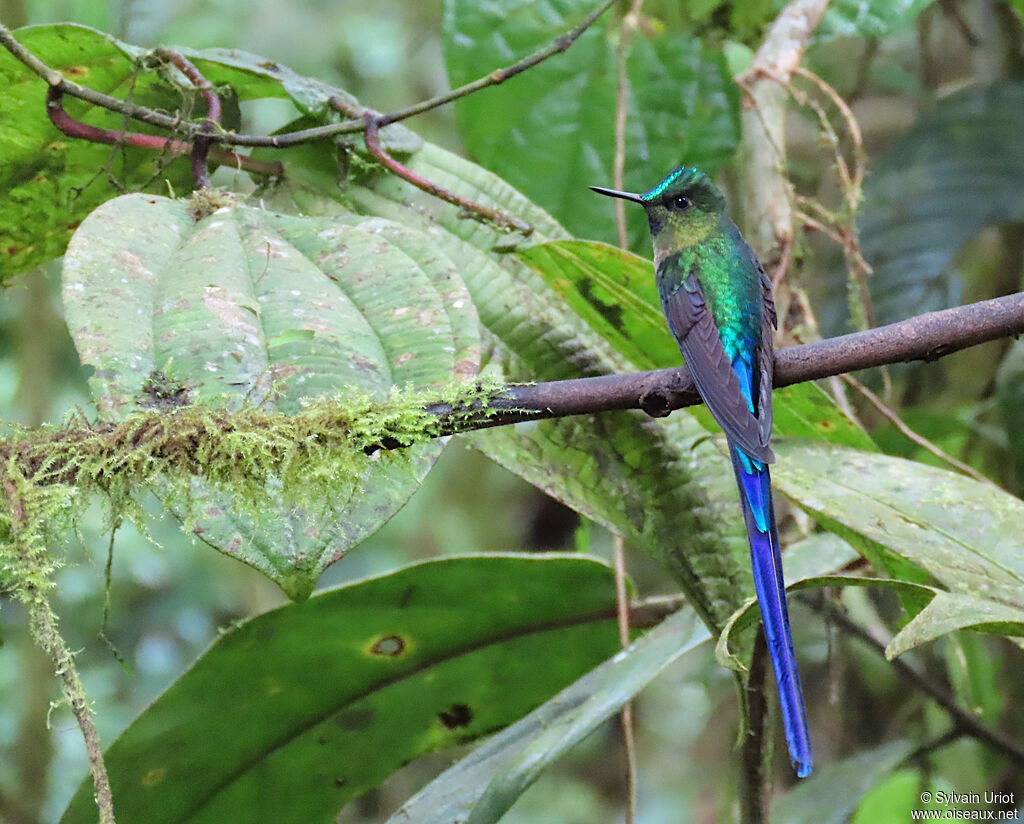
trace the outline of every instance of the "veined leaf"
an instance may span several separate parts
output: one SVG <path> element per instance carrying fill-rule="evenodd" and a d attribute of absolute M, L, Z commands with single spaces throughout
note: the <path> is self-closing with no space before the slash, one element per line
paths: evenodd
<path fill-rule="evenodd" d="M 584 33 L 566 53 L 526 71 L 500 91 L 469 96 L 456 102 L 459 125 L 469 155 L 513 183 L 564 222 L 575 235 L 611 240 L 615 233 L 610 203 L 586 191 L 588 184 L 610 185 L 614 146 L 610 130 L 615 117 L 616 79 L 614 43 L 600 22 Z M 664 30 L 651 34 L 639 30 L 633 38 L 627 64 L 627 157 L 642 157 L 644 162 L 628 164 L 625 185 L 635 191 L 646 191 L 668 171 L 686 161 L 713 173 L 733 154 L 739 138 L 739 96 L 720 51 L 679 30 Z M 479 3 L 474 0 L 447 0 L 444 9 L 444 50 L 451 83 L 456 86 L 524 57 L 573 27 L 594 8 L 590 0 L 529 0 L 512 5 Z M 632 214 L 637 237 L 642 236 L 642 214 Z"/>
<path fill-rule="evenodd" d="M 125 824 L 226 824 L 257 821 L 302 824 L 333 821 L 340 807 L 375 785 L 416 755 L 471 740 L 516 720 L 613 653 L 619 644 L 614 619 L 615 590 L 613 572 L 603 563 L 581 556 L 494 555 L 455 557 L 408 566 L 386 575 L 360 581 L 260 615 L 221 635 L 196 663 L 129 726 L 104 754 L 117 804 L 117 819 Z M 63 817 L 62 824 L 95 821 L 91 780 L 84 781 Z M 669 661 L 686 636 L 677 631 L 663 651 Z"/>
<path fill-rule="evenodd" d="M 836 523 L 856 533 L 922 569 L 954 593 L 971 594 L 1024 606 L 1024 544 L 1019 527 L 1024 517 L 1024 501 L 956 473 L 892 457 L 818 443 L 785 440 L 778 443 L 780 460 L 772 476 L 780 490 L 824 524 Z"/>
<path fill-rule="evenodd" d="M 472 375 L 479 361 L 479 343 L 472 303 L 449 300 L 458 276 L 426 259 L 423 265 L 378 234 L 330 221 L 277 216 L 231 203 L 197 221 L 188 203 L 140 194 L 112 200 L 86 218 L 69 247 L 64 264 L 64 298 L 68 323 L 84 364 L 96 370 L 90 382 L 102 415 L 116 420 L 147 400 L 147 383 L 158 374 L 189 390 L 191 401 L 239 407 L 258 404 L 285 412 L 298 412 L 303 398 L 329 397 L 353 388 L 383 397 L 392 386 L 444 384 L 456 374 Z M 285 507 L 278 488 L 266 488 L 270 506 L 257 512 L 236 510 L 230 494 L 194 479 L 189 501 L 173 495 L 166 501 L 205 542 L 265 572 L 294 597 L 307 596 L 323 569 L 388 519 L 408 499 L 443 447 L 442 440 L 365 460 L 361 478 L 341 480 L 317 511 Z"/>

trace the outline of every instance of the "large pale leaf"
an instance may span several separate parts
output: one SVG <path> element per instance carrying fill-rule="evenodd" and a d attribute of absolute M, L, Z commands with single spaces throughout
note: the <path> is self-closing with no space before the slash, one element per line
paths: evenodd
<path fill-rule="evenodd" d="M 466 97 L 455 103 L 459 125 L 469 156 L 512 182 L 553 213 L 576 235 L 611 240 L 615 235 L 610 203 L 586 191 L 587 184 L 611 184 L 616 91 L 614 40 L 606 30 L 616 19 L 610 12 L 565 52 L 516 77 L 500 89 Z M 638 31 L 633 39 L 627 64 L 627 157 L 644 159 L 627 165 L 626 187 L 638 192 L 652 187 L 664 173 L 686 161 L 713 172 L 730 157 L 738 142 L 739 97 L 720 51 L 688 33 L 664 28 L 656 33 Z M 450 81 L 455 87 L 524 57 L 575 26 L 595 5 L 589 0 L 527 0 L 511 4 L 480 3 L 475 0 L 445 0 L 443 42 Z M 637 238 L 643 238 L 642 214 L 633 214 Z"/>
<path fill-rule="evenodd" d="M 780 461 L 772 476 L 780 490 L 827 526 L 838 525 L 923 569 L 952 592 L 975 595 L 1024 607 L 1024 542 L 1019 527 L 1024 519 L 1024 502 L 1004 492 L 955 473 L 897 458 L 806 441 L 779 441 Z"/>
<path fill-rule="evenodd" d="M 513 722 L 614 652 L 619 644 L 614 621 L 615 586 L 611 569 L 589 557 L 494 555 L 445 559 L 419 564 L 332 590 L 253 618 L 219 637 L 205 654 L 110 746 L 105 757 L 115 796 L 119 823 L 128 824 L 224 824 L 259 821 L 301 824 L 333 821 L 340 806 L 373 787 L 414 756 L 472 739 Z M 85 780 L 64 815 L 63 824 L 95 821 L 91 781 Z M 656 651 L 662 663 L 672 659 L 689 636 L 679 628 Z M 617 673 L 606 685 L 627 694 L 632 687 L 628 677 Z"/>
<path fill-rule="evenodd" d="M 148 400 L 151 375 L 160 374 L 189 389 L 191 401 L 238 407 L 257 404 L 289 413 L 298 411 L 303 398 L 336 396 L 354 388 L 383 397 L 392 386 L 439 384 L 474 373 L 480 354 L 472 303 L 451 299 L 462 288 L 453 270 L 438 267 L 426 247 L 412 251 L 426 256 L 422 265 L 380 234 L 326 220 L 287 218 L 230 203 L 198 221 L 187 202 L 134 194 L 107 203 L 87 218 L 69 246 L 64 268 L 64 297 L 67 321 L 84 364 L 95 368 L 90 383 L 102 416 L 117 419 Z M 341 483 L 316 511 L 295 508 L 284 512 L 279 492 L 267 486 L 268 508 L 238 511 L 229 493 L 213 490 L 196 477 L 190 502 L 175 497 L 168 501 L 203 540 L 267 573 L 295 598 L 307 594 L 324 568 L 388 519 L 414 491 L 444 444 L 438 441 L 364 460 L 362 475 Z"/>
<path fill-rule="evenodd" d="M 456 820 L 480 824 L 498 821 L 519 796 L 534 782 L 543 770 L 617 711 L 668 665 L 710 638 L 707 630 L 696 625 L 692 611 L 684 610 L 667 619 L 623 652 L 604 663 L 515 724 L 483 744 L 420 791 L 387 820 L 391 824 L 413 821 L 419 824 L 447 824 Z"/>

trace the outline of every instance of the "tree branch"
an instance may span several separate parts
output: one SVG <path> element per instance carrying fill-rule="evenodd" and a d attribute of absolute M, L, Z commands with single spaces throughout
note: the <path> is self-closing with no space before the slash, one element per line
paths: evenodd
<path fill-rule="evenodd" d="M 1024 292 L 921 315 L 895 323 L 829 339 L 776 350 L 774 386 L 778 388 L 873 367 L 904 362 L 931 361 L 977 344 L 1024 333 Z M 644 372 L 573 379 L 527 385 L 510 385 L 497 392 L 481 410 L 479 417 L 439 404 L 430 409 L 440 416 L 458 413 L 451 429 L 445 434 L 518 422 L 638 408 L 655 417 L 663 417 L 672 411 L 702 402 L 686 366 Z"/>

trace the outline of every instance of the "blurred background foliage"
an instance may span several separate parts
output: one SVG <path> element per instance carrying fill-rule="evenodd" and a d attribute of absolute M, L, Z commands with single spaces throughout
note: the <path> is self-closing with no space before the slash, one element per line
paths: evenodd
<path fill-rule="evenodd" d="M 860 226 L 868 259 L 877 268 L 871 286 L 878 323 L 1020 289 L 1024 251 L 1024 35 L 1013 5 L 993 0 L 835 4 L 807 61 L 852 104 L 871 161 Z M 429 0 L 125 0 L 0 0 L 0 19 L 9 25 L 64 21 L 85 23 L 141 46 L 238 47 L 343 87 L 381 112 L 432 95 L 514 59 L 516 44 L 478 39 L 459 29 L 477 5 L 476 32 L 525 11 L 527 4 Z M 58 576 L 57 605 L 108 742 L 230 622 L 282 602 L 281 593 L 258 573 L 190 541 L 156 507 L 148 536 L 126 525 L 114 537 L 108 615 L 104 624 L 109 525 L 97 506 Z M 583 193 L 586 184 L 609 184 L 611 133 L 607 82 L 598 47 L 609 31 L 597 26 L 572 52 L 548 64 L 558 79 L 554 95 L 540 73 L 520 79 L 515 111 L 498 88 L 416 119 L 417 132 L 500 173 L 581 236 L 614 240 L 610 206 Z M 733 182 L 729 162 L 738 140 L 738 93 L 727 79 L 742 64 L 780 3 L 649 0 L 644 13 L 679 34 L 681 46 L 661 53 L 640 43 L 631 57 L 632 105 L 647 110 L 662 105 L 660 77 L 684 81 L 681 100 L 668 98 L 665 121 L 629 134 L 627 185 L 645 186 L 677 161 L 701 162 Z M 445 552 L 586 548 L 610 555 L 610 537 L 476 452 L 456 442 L 401 514 L 324 575 L 321 588 Z M 734 696 L 729 675 L 709 656 L 677 663 L 644 693 L 636 709 L 641 822 L 712 821 L 728 816 L 733 778 L 719 768 L 733 759 Z M 1017 494 L 1024 492 L 1024 346 L 1001 340 L 932 363 L 890 370 L 891 386 L 868 377 L 912 428 Z M 48 713 L 59 693 L 46 659 L 28 642 L 23 613 L 4 601 L 0 655 L 0 822 L 55 821 L 85 769 L 79 734 L 66 708 Z M 854 643 L 844 642 L 797 604 L 794 623 L 816 737 L 838 751 L 864 750 L 885 742 L 890 724 L 910 725 L 924 738 L 945 728 L 944 716 L 921 697 L 909 699 L 889 667 Z M 0 301 L 0 419 L 30 424 L 57 419 L 74 406 L 92 412 L 81 368 L 59 315 L 58 268 L 52 264 L 6 285 Z M 544 776 L 510 812 L 509 822 L 589 822 L 622 816 L 624 763 L 616 726 L 608 724 Z M 929 766 L 892 773 L 861 802 L 855 821 L 905 822 L 923 785 L 967 791 L 998 787 L 1024 792 L 1022 777 L 969 739 L 937 750 Z M 964 702 L 992 723 L 1021 700 L 1020 657 L 1003 639 L 957 634 L 915 654 L 928 671 L 953 683 Z M 799 277 L 826 335 L 850 329 L 842 259 L 828 239 L 809 234 L 797 249 Z M 794 106 L 789 128 L 790 173 L 800 191 L 835 203 L 835 180 L 814 119 Z M 460 753 L 445 753 L 418 759 L 341 814 L 341 822 L 379 821 Z M 860 400 L 850 397 L 883 452 L 938 462 Z M 657 563 L 634 554 L 629 569 L 643 593 L 675 589 Z M 540 40 L 566 30 L 591 4 L 552 0 Z M 247 130 L 258 131 L 286 119 L 288 104 L 271 100 L 246 108 Z M 680 123 L 713 130 L 720 138 L 694 159 L 679 142 Z M 844 596 L 850 612 L 871 625 L 879 605 L 860 590 Z M 894 764 L 894 753 L 869 750 L 865 764 Z M 642 227 L 633 225 L 630 238 L 646 254 Z M 566 123 L 585 124 L 568 142 Z M 102 630 L 117 654 L 97 637 Z"/>

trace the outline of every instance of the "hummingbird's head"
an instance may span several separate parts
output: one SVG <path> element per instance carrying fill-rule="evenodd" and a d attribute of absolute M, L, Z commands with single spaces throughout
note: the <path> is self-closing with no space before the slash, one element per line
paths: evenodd
<path fill-rule="evenodd" d="M 721 192 L 704 173 L 693 167 L 684 166 L 673 170 L 649 191 L 639 194 L 597 187 L 590 187 L 594 192 L 631 201 L 642 205 L 646 213 L 654 246 L 656 261 L 681 249 L 696 244 L 720 228 L 722 219 L 728 212 L 726 201 Z"/>

